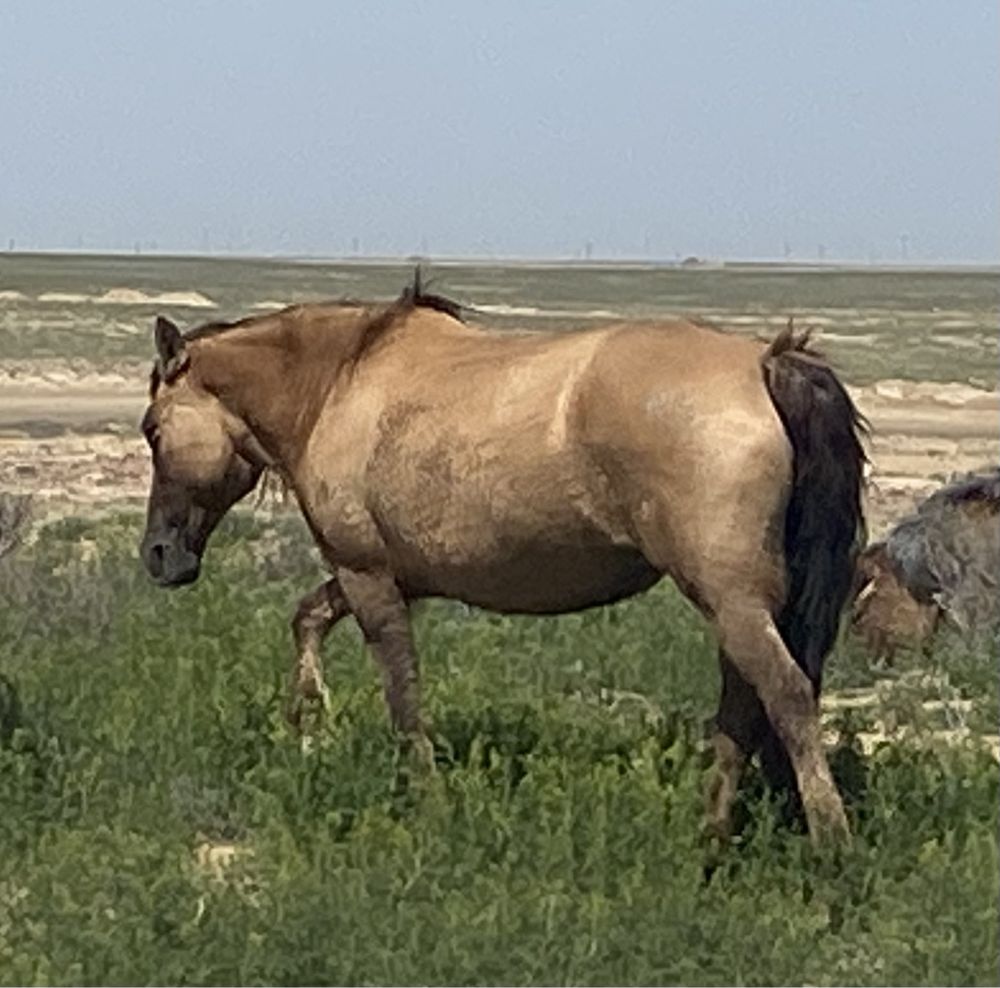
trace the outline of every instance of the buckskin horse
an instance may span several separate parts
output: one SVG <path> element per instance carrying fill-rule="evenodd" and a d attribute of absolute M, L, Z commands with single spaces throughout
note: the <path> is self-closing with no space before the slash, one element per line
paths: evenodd
<path fill-rule="evenodd" d="M 353 614 L 380 668 L 391 722 L 399 733 L 427 753 L 408 607 L 418 599 L 436 595 L 504 613 L 555 614 L 612 603 L 670 577 L 711 623 L 719 640 L 722 686 L 713 740 L 715 764 L 708 792 L 708 826 L 724 837 L 745 760 L 759 751 L 767 775 L 797 786 L 812 840 L 848 836 L 848 822 L 822 746 L 818 706 L 823 661 L 836 637 L 862 533 L 863 422 L 831 368 L 790 325 L 768 345 L 689 322 L 631 323 L 565 333 L 505 333 L 467 325 L 457 304 L 422 289 L 418 276 L 393 304 L 314 303 L 183 332 L 160 316 L 154 330 L 157 354 L 142 428 L 151 448 L 154 468 L 141 555 L 153 580 L 166 587 L 194 582 L 209 535 L 229 508 L 253 489 L 266 469 L 277 470 L 290 487 L 333 575 L 301 601 L 292 625 L 298 653 L 293 678 L 294 708 L 324 692 L 319 647 L 334 623 Z"/>

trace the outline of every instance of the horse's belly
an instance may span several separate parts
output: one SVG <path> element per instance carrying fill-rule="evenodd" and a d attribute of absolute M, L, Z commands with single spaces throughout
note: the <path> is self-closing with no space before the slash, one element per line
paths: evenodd
<path fill-rule="evenodd" d="M 530 613 L 555 613 L 598 605 L 628 596 L 651 586 L 659 576 L 637 550 L 619 506 L 609 492 L 607 480 L 578 448 L 553 439 L 536 422 L 519 429 L 477 444 L 454 437 L 406 453 L 375 457 L 368 473 L 368 505 L 397 580 L 414 596 L 445 596 L 496 611 Z"/>
<path fill-rule="evenodd" d="M 488 559 L 464 556 L 423 558 L 411 553 L 408 561 L 399 560 L 400 578 L 405 588 L 415 596 L 444 596 L 494 611 L 512 613 L 560 613 L 610 603 L 648 589 L 662 576 L 633 548 L 609 544 L 600 546 L 574 546 L 543 544 L 512 547 L 512 551 L 492 554 Z"/>

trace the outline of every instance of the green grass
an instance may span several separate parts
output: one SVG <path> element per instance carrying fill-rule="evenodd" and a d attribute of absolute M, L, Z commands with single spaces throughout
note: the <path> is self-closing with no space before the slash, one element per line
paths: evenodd
<path fill-rule="evenodd" d="M 334 710 L 307 754 L 287 731 L 281 711 L 292 655 L 287 626 L 296 601 L 321 575 L 298 526 L 237 515 L 217 534 L 199 585 L 168 594 L 149 585 L 134 556 L 140 521 L 132 516 L 58 523 L 0 566 L 0 982 L 7 984 L 208 983 L 616 983 L 994 984 L 998 959 L 997 764 L 970 748 L 885 746 L 865 760 L 845 745 L 833 757 L 858 838 L 844 852 L 813 852 L 804 837 L 786 828 L 752 776 L 742 802 L 743 832 L 707 880 L 700 826 L 707 755 L 702 737 L 717 689 L 713 643 L 697 614 L 668 586 L 614 608 L 555 619 L 502 619 L 437 602 L 422 607 L 415 621 L 439 763 L 432 781 L 406 787 L 370 660 L 349 622 L 332 634 L 325 654 Z M 996 704 L 995 656 L 946 644 L 930 661 L 948 664 L 954 688 Z M 195 850 L 202 841 L 231 842 L 243 851 L 221 877 L 198 865 Z M 833 685 L 863 683 L 867 669 L 850 649 L 830 660 Z M 78 547 L 94 541 L 98 558 L 88 560 Z"/>

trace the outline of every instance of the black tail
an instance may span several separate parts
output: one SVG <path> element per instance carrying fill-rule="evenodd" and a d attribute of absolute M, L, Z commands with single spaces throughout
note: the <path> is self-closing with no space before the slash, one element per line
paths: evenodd
<path fill-rule="evenodd" d="M 766 385 L 793 448 L 793 485 L 784 520 L 784 548 L 787 577 L 787 598 L 776 622 L 790 652 L 810 678 L 818 696 L 824 662 L 838 635 L 841 614 L 852 587 L 856 557 L 866 538 L 861 503 L 865 457 L 860 440 L 868 428 L 845 389 L 823 358 L 808 346 L 809 332 L 796 336 L 790 323 L 768 348 L 762 360 Z"/>

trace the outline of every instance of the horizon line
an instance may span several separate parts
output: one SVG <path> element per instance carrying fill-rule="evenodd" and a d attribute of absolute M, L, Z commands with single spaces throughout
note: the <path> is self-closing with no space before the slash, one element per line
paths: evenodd
<path fill-rule="evenodd" d="M 833 258 L 794 258 L 771 256 L 743 256 L 691 255 L 667 258 L 638 255 L 576 257 L 557 254 L 442 254 L 407 252 L 376 254 L 333 254 L 302 252 L 271 252 L 228 250 L 193 250 L 94 248 L 42 248 L 0 250 L 0 257 L 65 256 L 118 258 L 123 260 L 142 258 L 265 261 L 309 263 L 406 265 L 415 264 L 526 266 L 552 265 L 596 268 L 600 267 L 657 266 L 689 271 L 721 269 L 726 267 L 755 266 L 826 271 L 850 269 L 914 271 L 955 270 L 1000 271 L 1000 260 L 952 260 Z"/>

